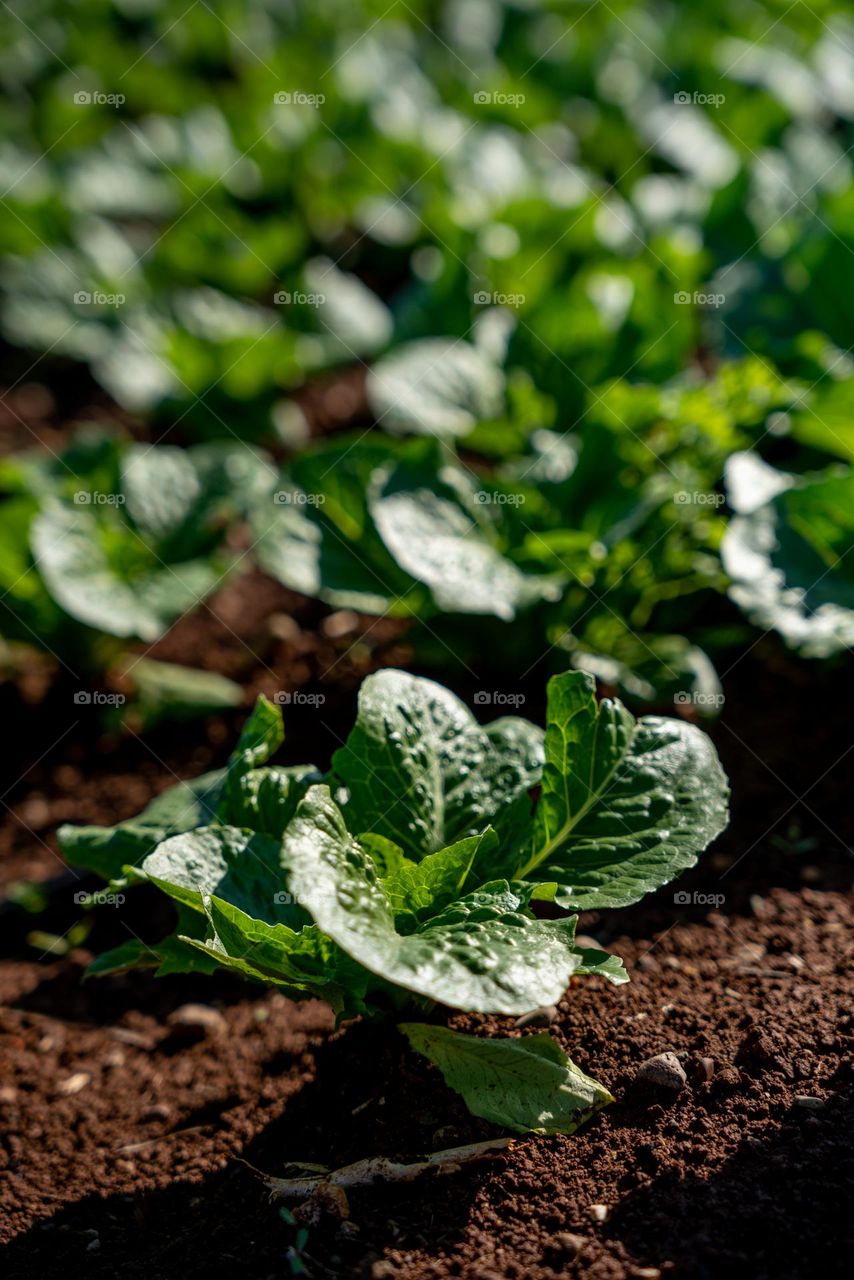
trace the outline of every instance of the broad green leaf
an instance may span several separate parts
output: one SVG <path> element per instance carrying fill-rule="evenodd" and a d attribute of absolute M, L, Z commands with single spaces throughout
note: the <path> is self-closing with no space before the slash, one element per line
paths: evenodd
<path fill-rule="evenodd" d="M 229 791 L 226 807 L 219 815 L 221 819 L 235 826 L 244 827 L 277 838 L 281 837 L 300 800 L 309 786 L 322 781 L 322 776 L 312 765 L 253 769 L 235 779 Z"/>
<path fill-rule="evenodd" d="M 368 376 L 368 397 L 376 417 L 385 430 L 400 433 L 420 433 L 452 438 L 467 434 L 480 420 L 498 417 L 503 407 L 504 375 L 500 368 L 481 350 L 462 340 L 430 338 L 412 342 L 399 348 L 375 364 Z"/>
<path fill-rule="evenodd" d="M 555 901 L 565 908 L 594 909 L 627 905 L 665 883 L 696 861 L 698 855 L 726 826 L 728 786 L 710 739 L 693 725 L 651 716 L 637 721 L 617 702 L 596 703 L 594 679 L 584 673 L 572 672 L 550 680 L 545 765 L 530 855 L 515 871 L 518 878 L 558 883 Z"/>
<path fill-rule="evenodd" d="M 142 535 L 155 544 L 163 543 L 185 524 L 188 514 L 196 504 L 201 490 L 201 481 L 188 451 L 174 446 L 154 446 L 136 445 L 128 449 L 122 476 L 122 488 L 128 515 Z"/>
<path fill-rule="evenodd" d="M 204 896 L 204 907 L 210 935 L 202 941 L 194 937 L 182 939 L 211 963 L 225 967 L 253 980 L 284 986 L 294 998 L 312 996 L 327 1000 L 340 1015 L 346 1010 L 348 1015 L 366 1011 L 364 997 L 372 980 L 370 975 L 352 960 L 313 924 L 295 930 L 284 924 L 271 924 L 251 917 L 234 905 L 215 896 Z"/>
<path fill-rule="evenodd" d="M 404 1023 L 399 1026 L 412 1048 L 439 1068 L 447 1085 L 461 1095 L 472 1113 L 514 1131 L 553 1134 L 573 1132 L 596 1111 L 614 1100 L 608 1091 L 574 1065 L 550 1036 L 542 1034 L 512 1038 L 481 1038 L 453 1031 L 444 1027 L 418 1023 Z"/>
<path fill-rule="evenodd" d="M 308 920 L 287 886 L 286 864 L 280 839 L 226 825 L 216 825 L 188 831 L 165 840 L 145 858 L 142 867 L 144 874 L 174 900 L 202 912 L 206 895 L 219 897 L 251 917 L 270 924 L 280 923 L 299 928 Z"/>
<path fill-rule="evenodd" d="M 98 522 L 90 510 L 83 506 L 76 509 L 52 502 L 34 519 L 31 532 L 32 549 L 40 571 L 52 596 L 71 617 L 95 629 L 123 637 L 135 636 L 148 642 L 157 639 L 166 627 L 160 613 L 145 602 L 127 581 L 122 580 L 111 567 L 102 546 Z"/>
<path fill-rule="evenodd" d="M 388 344 L 393 332 L 392 314 L 384 303 L 354 274 L 342 271 L 329 258 L 315 258 L 305 263 L 304 274 L 306 288 L 320 300 L 313 309 L 319 326 L 324 333 L 325 359 L 350 361 L 353 357 L 372 355 Z"/>
<path fill-rule="evenodd" d="M 137 817 L 112 827 L 62 825 L 58 831 L 59 845 L 70 864 L 91 869 L 108 881 L 118 878 L 126 865 L 139 866 L 147 854 L 168 837 L 206 824 L 214 818 L 224 778 L 224 770 L 218 770 L 189 781 L 181 782 L 156 797 Z"/>
<path fill-rule="evenodd" d="M 136 696 L 131 705 L 139 714 L 146 728 L 161 720 L 191 718 L 240 705 L 244 696 L 241 686 L 215 672 L 134 656 L 124 672 L 136 687 Z"/>
<path fill-rule="evenodd" d="M 412 588 L 386 552 L 380 563 L 359 544 L 352 543 L 311 500 L 311 496 L 295 486 L 283 483 L 277 494 L 281 501 L 266 510 L 256 512 L 253 522 L 256 554 L 262 569 L 291 589 L 321 599 L 338 608 L 353 608 L 369 614 L 405 614 L 406 608 L 401 602 Z"/>
<path fill-rule="evenodd" d="M 71 507 L 51 500 L 33 520 L 30 534 L 33 554 L 49 592 L 66 613 L 79 622 L 107 634 L 150 641 L 157 639 L 177 616 L 198 604 L 223 578 L 222 570 L 212 559 L 199 559 L 164 565 L 140 540 L 138 535 L 116 517 L 107 516 L 99 520 L 88 506 Z"/>
<path fill-rule="evenodd" d="M 385 670 L 367 678 L 360 689 L 358 719 L 346 743 L 333 757 L 333 773 L 346 787 L 350 795 L 343 807 L 351 832 L 374 832 L 394 841 L 414 861 L 484 829 L 492 823 L 502 832 L 501 819 L 515 799 L 539 781 L 542 758 L 542 731 L 516 718 L 503 719 L 491 734 L 479 726 L 463 703 L 439 684 L 395 670 Z"/>
<path fill-rule="evenodd" d="M 499 881 L 450 905 L 446 910 L 405 937 L 396 930 L 392 906 L 370 857 L 347 830 L 342 815 L 325 787 L 313 787 L 302 802 L 282 841 L 290 889 L 316 922 L 352 958 L 387 982 L 433 1000 L 480 1012 L 520 1013 L 559 1000 L 579 962 L 573 947 L 575 921 L 541 922 L 525 914 L 529 892 Z"/>
<path fill-rule="evenodd" d="M 418 863 L 406 859 L 391 875 L 384 876 L 382 882 L 394 914 L 396 927 L 410 933 L 418 922 L 436 914 L 463 894 L 463 888 L 478 854 L 484 860 L 497 844 L 497 836 L 491 828 L 481 836 L 471 836 L 425 857 Z"/>
<path fill-rule="evenodd" d="M 232 808 L 239 812 L 243 806 L 241 783 L 244 775 L 266 762 L 284 742 L 284 726 L 280 707 L 260 695 L 242 730 L 237 746 L 230 756 L 226 769 L 224 783 L 217 811 L 217 815 L 224 821 L 236 821 L 232 814 Z"/>
<path fill-rule="evenodd" d="M 726 472 L 730 502 L 735 512 L 721 546 L 724 566 L 731 579 L 730 595 L 756 625 L 766 630 L 776 629 L 788 644 L 808 657 L 826 657 L 854 645 L 854 471 L 834 467 L 805 477 L 794 477 L 774 470 L 752 454 L 741 454 L 731 458 Z"/>
<path fill-rule="evenodd" d="M 486 521 L 476 517 L 477 489 L 461 472 L 442 472 L 436 464 L 429 468 L 404 462 L 377 472 L 369 497 L 369 508 L 380 537 L 398 565 L 418 581 L 429 587 L 438 611 L 493 615 L 504 620 L 511 620 L 521 608 L 555 589 L 547 579 L 526 575 L 500 551 Z"/>

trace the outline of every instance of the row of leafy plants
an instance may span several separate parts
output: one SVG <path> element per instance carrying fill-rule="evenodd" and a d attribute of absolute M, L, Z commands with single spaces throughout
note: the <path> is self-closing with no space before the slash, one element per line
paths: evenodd
<path fill-rule="evenodd" d="M 640 705 L 694 694 L 700 709 L 715 709 L 719 657 L 771 629 L 806 657 L 829 657 L 846 650 L 854 636 L 851 434 L 845 381 L 813 390 L 754 359 L 724 363 L 713 377 L 684 376 L 660 387 L 617 379 L 591 397 L 581 423 L 569 432 L 550 424 L 519 369 L 504 370 L 495 347 L 429 340 L 412 344 L 371 369 L 368 395 L 381 429 L 338 437 L 292 454 L 282 470 L 263 449 L 237 442 L 177 446 L 127 442 L 103 430 L 82 430 L 61 457 L 37 450 L 0 463 L 1 629 L 8 642 L 39 646 L 84 679 L 124 661 L 148 698 L 207 710 L 241 701 L 238 687 L 208 673 L 184 675 L 141 656 L 175 621 L 252 564 L 289 587 L 335 607 L 411 619 L 419 661 L 439 672 L 461 670 L 488 646 L 496 674 L 518 677 L 538 667 L 587 669 Z M 720 606 L 727 591 L 745 615 Z"/>
<path fill-rule="evenodd" d="M 170 0 L 35 0 L 25 15 L 2 9 L 0 185 L 0 324 L 9 343 L 82 362 L 123 405 L 175 417 L 200 434 L 255 436 L 293 423 L 275 412 L 280 397 L 320 369 L 373 357 L 419 337 L 466 337 L 485 302 L 508 298 L 520 320 L 513 338 L 514 358 L 571 419 L 579 414 L 587 389 L 628 373 L 658 382 L 680 373 L 700 345 L 717 357 L 756 352 L 789 373 L 814 379 L 834 368 L 848 344 L 852 240 L 851 122 L 852 30 L 850 14 L 839 3 L 678 6 L 664 3 L 562 4 L 396 2 L 384 7 L 373 0 L 216 0 L 177 11 Z"/>

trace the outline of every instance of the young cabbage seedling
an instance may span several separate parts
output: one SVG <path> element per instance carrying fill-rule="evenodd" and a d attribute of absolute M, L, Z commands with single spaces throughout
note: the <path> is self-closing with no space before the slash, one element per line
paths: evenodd
<path fill-rule="evenodd" d="M 573 977 L 596 974 L 616 984 L 628 980 L 619 957 L 575 945 L 576 910 L 629 905 L 691 865 L 727 822 L 727 782 L 709 738 L 694 726 L 654 716 L 636 721 L 617 701 L 597 704 L 592 677 L 573 671 L 550 681 L 546 732 L 520 717 L 505 717 L 481 727 L 458 697 L 431 681 L 388 669 L 368 678 L 361 689 L 357 722 L 326 776 L 309 765 L 283 768 L 267 763 L 284 739 L 280 709 L 261 697 L 226 768 L 178 786 L 158 798 L 137 818 L 112 828 L 61 828 L 60 839 L 69 859 L 110 879 L 146 880 L 177 902 L 176 932 L 153 946 L 133 940 L 94 961 L 95 974 L 155 965 L 160 973 L 225 968 L 297 998 L 319 997 L 329 1002 L 340 1019 L 393 1013 L 413 1048 L 431 1060 L 474 1113 L 517 1131 L 569 1132 L 611 1097 L 603 1087 L 579 1070 L 546 1033 L 512 1038 L 478 1038 L 411 1018 L 437 1004 L 468 1011 L 516 1015 L 559 1001 Z M 562 919 L 539 919 L 531 908 L 538 899 L 566 910 Z"/>

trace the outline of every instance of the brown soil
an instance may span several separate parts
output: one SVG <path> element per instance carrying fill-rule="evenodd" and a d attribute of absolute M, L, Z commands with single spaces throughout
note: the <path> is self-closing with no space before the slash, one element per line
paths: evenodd
<path fill-rule="evenodd" d="M 311 1225 L 304 1251 L 309 1275 L 533 1277 L 572 1275 L 609 1280 L 653 1275 L 782 1277 L 844 1274 L 842 1232 L 853 1164 L 844 1129 L 851 1102 L 851 1015 L 846 993 L 845 954 L 851 926 L 850 904 L 838 893 L 777 891 L 755 902 L 751 915 L 660 910 L 656 929 L 612 941 L 632 969 L 633 983 L 616 991 L 593 979 L 577 983 L 563 1001 L 553 1031 L 578 1063 L 607 1083 L 619 1100 L 577 1136 L 522 1140 L 488 1165 L 403 1188 L 382 1186 L 351 1193 L 349 1218 L 326 1216 Z M 290 1159 L 338 1165 L 376 1152 L 405 1157 L 491 1135 L 390 1028 L 357 1025 L 332 1036 L 327 1010 L 224 984 L 131 977 L 80 987 L 81 953 L 51 964 L 15 961 L 2 970 L 4 1161 L 7 1178 L 3 1219 L 6 1275 L 160 1276 L 223 1274 L 241 1264 L 256 1276 L 288 1274 L 286 1254 L 295 1237 L 239 1157 L 272 1174 Z M 667 1049 L 679 1054 L 690 1082 L 676 1097 L 642 1088 L 633 1077 L 642 1059 Z M 169 1014 L 192 998 L 219 1010 L 223 1031 L 194 1032 L 169 1025 Z M 507 1033 L 510 1020 L 461 1018 L 456 1023 Z M 608 1206 L 604 1223 L 593 1218 L 593 1205 Z"/>

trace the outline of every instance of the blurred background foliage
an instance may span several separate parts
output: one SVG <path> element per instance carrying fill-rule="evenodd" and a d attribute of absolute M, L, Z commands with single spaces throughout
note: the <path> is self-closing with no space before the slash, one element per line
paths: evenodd
<path fill-rule="evenodd" d="M 365 359 L 414 336 L 468 336 L 486 298 L 511 298 L 515 322 L 508 359 L 573 422 L 591 399 L 591 389 L 614 377 L 662 382 L 694 362 L 753 353 L 807 380 L 848 372 L 854 207 L 850 150 L 854 97 L 854 18 L 840 3 L 724 0 L 702 5 L 555 0 L 48 0 L 0 9 L 3 143 L 0 147 L 0 324 L 8 342 L 84 363 L 122 406 L 183 420 L 198 433 L 258 436 L 295 426 L 280 400 L 319 369 Z"/>
<path fill-rule="evenodd" d="M 117 505 L 80 511 L 101 472 L 72 467 L 85 496 L 29 463 L 2 468 L 5 632 L 54 633 L 71 620 L 79 649 L 92 644 L 91 632 L 147 640 L 223 579 L 225 520 L 253 520 L 252 554 L 270 575 L 332 606 L 432 619 L 420 640 L 438 667 L 492 650 L 517 671 L 542 658 L 586 667 L 639 701 L 717 687 L 709 657 L 752 634 L 721 598 L 726 589 L 751 621 L 818 657 L 846 650 L 854 636 L 854 523 L 846 512 L 854 437 L 850 304 L 854 291 L 854 15 L 837 0 L 715 0 L 707 5 L 593 0 L 37 0 L 1 5 L 0 322 L 9 369 L 90 376 L 157 441 L 239 441 L 263 448 L 239 465 L 224 455 L 150 456 L 144 497 L 128 504 L 142 460 L 96 440 L 86 457 L 109 456 Z M 348 377 L 360 378 L 346 423 L 385 432 L 307 451 L 279 478 L 271 458 L 300 449 L 311 435 L 302 397 L 321 377 Z M 57 529 L 73 535 L 76 554 L 45 552 Z M 200 511 L 206 545 L 188 539 L 187 509 Z"/>

